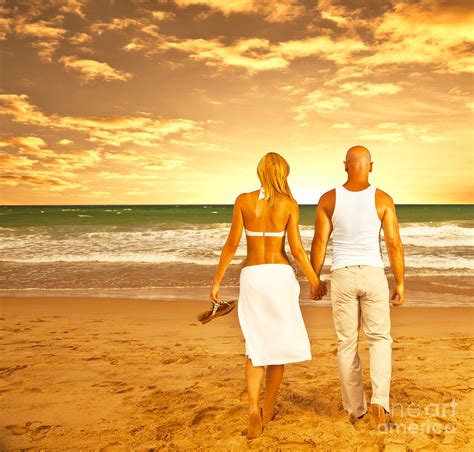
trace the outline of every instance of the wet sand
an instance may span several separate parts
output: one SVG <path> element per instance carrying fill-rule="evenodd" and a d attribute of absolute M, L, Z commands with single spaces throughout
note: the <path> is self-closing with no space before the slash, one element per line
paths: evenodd
<path fill-rule="evenodd" d="M 206 325 L 200 325 L 195 316 L 208 305 L 198 301 L 172 301 L 61 297 L 57 298 L 2 298 L 0 306 L 0 450 L 20 449 L 147 450 L 151 449 L 180 450 L 241 450 L 250 449 L 402 451 L 407 450 L 474 450 L 472 428 L 474 423 L 473 376 L 474 309 L 468 308 L 392 308 L 393 358 L 392 403 L 396 429 L 388 433 L 371 432 L 363 420 L 352 426 L 341 405 L 336 358 L 336 343 L 330 308 L 304 305 L 302 309 L 312 344 L 313 360 L 287 366 L 277 405 L 277 418 L 267 425 L 261 437 L 248 441 L 245 435 L 247 424 L 247 399 L 244 376 L 244 343 L 235 311 Z M 371 397 L 366 340 L 361 339 L 361 350 L 367 394 Z"/>

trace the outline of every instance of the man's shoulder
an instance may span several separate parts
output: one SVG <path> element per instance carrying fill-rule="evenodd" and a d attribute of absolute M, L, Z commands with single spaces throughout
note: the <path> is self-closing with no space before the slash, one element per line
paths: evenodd
<path fill-rule="evenodd" d="M 379 202 L 385 204 L 392 204 L 394 203 L 393 199 L 388 193 L 384 191 L 379 188 L 376 188 L 376 190 L 375 194 L 377 203 Z"/>
<path fill-rule="evenodd" d="M 335 188 L 326 192 L 321 196 L 319 201 L 318 204 L 322 204 L 324 205 L 329 204 L 335 201 L 336 195 L 336 190 Z"/>
<path fill-rule="evenodd" d="M 334 211 L 336 199 L 336 191 L 337 190 L 333 189 L 326 192 L 321 196 L 317 205 L 317 209 L 324 212 L 328 217 L 332 217 Z"/>

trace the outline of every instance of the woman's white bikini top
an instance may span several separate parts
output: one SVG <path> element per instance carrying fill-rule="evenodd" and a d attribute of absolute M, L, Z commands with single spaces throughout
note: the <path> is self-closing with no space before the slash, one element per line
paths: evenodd
<path fill-rule="evenodd" d="M 286 234 L 286 229 L 282 231 L 276 232 L 256 231 L 251 231 L 245 228 L 244 229 L 247 236 L 261 236 L 265 237 L 269 236 L 278 237 L 282 237 Z M 264 188 L 262 187 L 261 186 L 258 199 L 260 200 L 264 198 L 265 194 Z"/>

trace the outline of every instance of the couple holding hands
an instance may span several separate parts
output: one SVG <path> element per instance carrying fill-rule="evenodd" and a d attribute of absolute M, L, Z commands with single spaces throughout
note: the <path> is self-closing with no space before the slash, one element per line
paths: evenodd
<path fill-rule="evenodd" d="M 232 223 L 228 237 L 223 247 L 211 289 L 211 301 L 219 305 L 219 286 L 224 274 L 238 247 L 244 229 L 247 240 L 247 255 L 240 274 L 240 289 L 237 307 L 239 321 L 245 341 L 247 387 L 249 403 L 248 438 L 255 438 L 262 433 L 264 424 L 273 420 L 276 397 L 283 376 L 284 364 L 312 360 L 309 340 L 299 304 L 300 286 L 285 250 L 286 235 L 291 253 L 310 282 L 310 299 L 319 300 L 327 293 L 327 285 L 320 278 L 329 239 L 332 233 L 333 253 L 331 271 L 331 296 L 333 317 L 337 338 L 337 356 L 343 406 L 348 411 L 351 421 L 369 414 L 369 425 L 375 429 L 386 428 L 390 417 L 389 395 L 390 391 L 391 369 L 390 298 L 396 307 L 404 302 L 404 257 L 394 202 L 389 195 L 369 184 L 369 174 L 373 164 L 369 150 L 361 145 L 348 149 L 344 163 L 348 178 L 345 183 L 324 194 L 317 205 L 315 230 L 310 259 L 303 247 L 299 230 L 299 208 L 288 185 L 289 165 L 280 154 L 269 152 L 258 162 L 257 173 L 262 186 L 259 190 L 239 195 L 234 203 Z M 358 352 L 359 329 L 361 325 L 367 338 L 370 354 L 370 374 L 372 385 L 371 404 L 368 408 L 363 388 L 362 372 Z M 391 297 L 381 254 L 380 241 L 382 228 L 395 284 Z M 260 389 L 265 377 L 265 397 L 262 409 L 259 403 Z"/>

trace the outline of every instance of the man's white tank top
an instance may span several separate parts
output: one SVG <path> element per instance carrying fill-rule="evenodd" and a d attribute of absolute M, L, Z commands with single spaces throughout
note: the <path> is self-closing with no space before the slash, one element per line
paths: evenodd
<path fill-rule="evenodd" d="M 381 221 L 378 216 L 376 208 L 375 196 L 376 188 L 372 186 L 357 192 L 350 191 L 339 185 L 336 189 L 336 199 L 335 208 L 332 216 L 333 234 L 333 254 L 331 270 L 353 265 L 365 265 L 384 268 L 381 252 L 380 241 Z"/>

